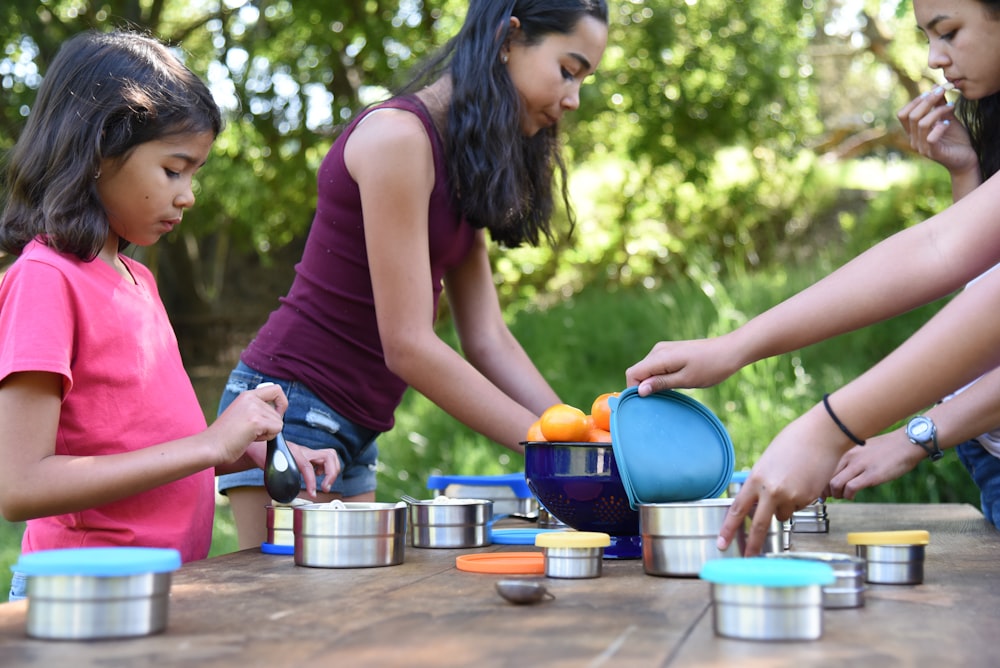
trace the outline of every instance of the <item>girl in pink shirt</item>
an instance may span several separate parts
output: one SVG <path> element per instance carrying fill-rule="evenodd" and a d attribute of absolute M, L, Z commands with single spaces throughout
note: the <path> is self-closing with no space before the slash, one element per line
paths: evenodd
<path fill-rule="evenodd" d="M 81 34 L 63 45 L 46 76 L 24 130 L 11 155 L 6 178 L 9 193 L 0 221 L 0 250 L 17 257 L 0 284 L 0 494 L 0 510 L 9 521 L 27 521 L 21 550 L 123 545 L 175 548 L 186 562 L 208 556 L 214 512 L 214 472 L 243 470 L 264 463 L 264 441 L 280 432 L 287 399 L 278 387 L 267 387 L 245 393 L 208 428 L 180 357 L 178 346 L 150 270 L 120 252 L 129 244 L 149 246 L 181 222 L 182 213 L 194 204 L 193 177 L 206 160 L 221 125 L 220 113 L 204 83 L 157 40 L 127 32 Z M 315 466 L 330 472 L 322 486 L 328 490 L 338 463 L 321 452 L 294 450 L 309 492 L 316 494 Z M 10 598 L 23 597 L 24 578 L 15 577 Z"/>

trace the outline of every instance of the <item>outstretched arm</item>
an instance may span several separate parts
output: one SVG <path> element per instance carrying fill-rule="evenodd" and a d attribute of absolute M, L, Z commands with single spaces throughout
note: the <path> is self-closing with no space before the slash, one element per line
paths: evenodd
<path fill-rule="evenodd" d="M 658 343 L 649 354 L 626 371 L 626 381 L 645 395 L 660 389 L 680 387 L 702 387 L 720 382 L 743 366 L 764 358 L 796 350 L 823 340 L 893 317 L 952 293 L 1000 259 L 1000 217 L 995 214 L 995 202 L 1000 193 L 999 173 L 942 213 L 886 239 L 820 281 L 756 317 L 733 332 L 714 339 Z"/>

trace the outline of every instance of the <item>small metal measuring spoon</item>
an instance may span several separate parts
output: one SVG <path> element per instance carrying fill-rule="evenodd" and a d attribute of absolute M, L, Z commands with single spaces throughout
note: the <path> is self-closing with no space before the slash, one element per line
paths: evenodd
<path fill-rule="evenodd" d="M 281 431 L 272 439 L 268 440 L 266 454 L 264 472 L 264 479 L 265 487 L 272 499 L 280 503 L 289 503 L 296 498 L 301 489 L 301 475 Z M 275 385 L 269 381 L 256 386 L 258 388 Z"/>
<path fill-rule="evenodd" d="M 505 599 L 516 604 L 531 604 L 538 603 L 544 600 L 550 600 L 555 598 L 553 594 L 549 592 L 541 581 L 537 580 L 511 579 L 502 579 L 496 582 L 496 591 Z"/>

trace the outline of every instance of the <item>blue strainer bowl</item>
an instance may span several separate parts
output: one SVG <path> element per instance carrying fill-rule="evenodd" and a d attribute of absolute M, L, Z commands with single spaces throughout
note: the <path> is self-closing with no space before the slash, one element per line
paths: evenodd
<path fill-rule="evenodd" d="M 725 492 L 733 474 L 735 455 L 732 443 L 725 428 L 712 411 L 699 402 L 679 392 L 668 390 L 641 397 L 633 386 L 610 398 L 612 446 L 622 482 L 632 508 L 637 509 L 640 504 L 685 502 L 718 497 Z"/>

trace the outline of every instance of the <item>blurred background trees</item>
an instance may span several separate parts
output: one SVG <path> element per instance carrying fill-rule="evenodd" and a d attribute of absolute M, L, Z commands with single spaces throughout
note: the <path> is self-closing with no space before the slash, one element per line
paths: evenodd
<path fill-rule="evenodd" d="M 904 0 L 610 0 L 610 39 L 605 58 L 563 127 L 578 225 L 574 238 L 561 238 L 555 247 L 495 252 L 495 278 L 514 329 L 563 398 L 584 408 L 599 393 L 621 389 L 625 369 L 660 339 L 720 334 L 809 283 L 869 244 L 948 205 L 951 193 L 944 169 L 911 155 L 894 113 L 937 79 L 926 69 L 926 49 Z M 228 122 L 199 178 L 198 205 L 172 235 L 151 248 L 131 250 L 156 272 L 190 372 L 210 416 L 234 359 L 287 288 L 313 213 L 316 170 L 341 125 L 359 108 L 386 95 L 407 69 L 458 31 L 467 6 L 466 0 L 5 0 L 0 6 L 0 153 L 14 144 L 48 64 L 63 41 L 80 30 L 129 26 L 149 31 L 174 46 L 190 67 L 209 82 Z M 763 362 L 700 396 L 721 415 L 736 442 L 739 466 L 748 466 L 785 422 L 883 355 L 919 324 L 923 311 L 892 330 L 874 329 L 838 344 Z M 515 457 L 479 438 L 415 396 L 407 396 L 393 431 L 381 438 L 380 496 L 416 491 L 427 472 L 492 473 L 520 468 Z M 886 489 L 890 499 L 935 486 L 931 481 Z"/>

